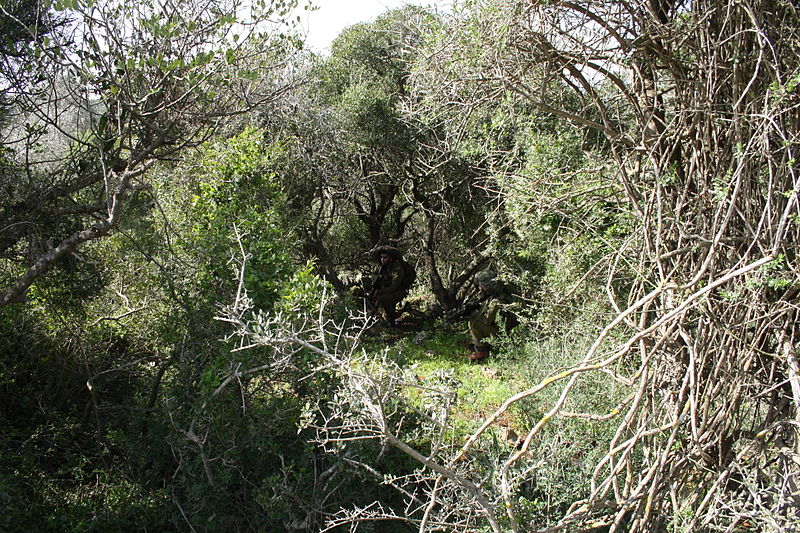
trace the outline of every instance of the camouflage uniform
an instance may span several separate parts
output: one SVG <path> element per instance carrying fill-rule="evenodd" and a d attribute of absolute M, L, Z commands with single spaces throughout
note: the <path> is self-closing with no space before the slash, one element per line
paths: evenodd
<path fill-rule="evenodd" d="M 400 302 L 407 296 L 407 289 L 404 288 L 405 276 L 405 270 L 401 264 L 399 254 L 391 252 L 387 252 L 391 259 L 388 263 L 379 265 L 374 276 L 373 289 L 373 299 L 382 317 L 389 325 L 394 326 L 396 318 L 396 306 Z M 383 249 L 378 249 L 379 253 L 386 253 L 387 247 Z"/>
<path fill-rule="evenodd" d="M 488 357 L 490 345 L 483 340 L 488 337 L 499 334 L 499 330 L 496 324 L 497 316 L 506 303 L 507 297 L 504 285 L 494 279 L 495 275 L 492 271 L 481 271 L 475 275 L 475 279 L 486 298 L 478 309 L 468 316 L 469 331 L 473 342 L 474 352 L 469 356 L 472 361 L 479 361 Z"/>
<path fill-rule="evenodd" d="M 489 344 L 484 342 L 483 339 L 498 334 L 499 330 L 495 323 L 496 318 L 501 306 L 501 301 L 493 295 L 482 303 L 481 307 L 470 316 L 468 322 L 469 329 L 473 344 L 476 352 L 488 352 Z"/>

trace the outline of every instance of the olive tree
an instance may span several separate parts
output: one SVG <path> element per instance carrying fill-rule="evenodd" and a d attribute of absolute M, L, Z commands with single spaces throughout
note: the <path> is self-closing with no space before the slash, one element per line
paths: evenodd
<path fill-rule="evenodd" d="M 385 13 L 373 23 L 356 25 L 344 30 L 333 43 L 330 57 L 320 58 L 309 69 L 314 81 L 285 101 L 282 111 L 266 117 L 272 140 L 286 154 L 276 171 L 286 188 L 304 252 L 315 260 L 319 271 L 340 291 L 343 287 L 341 273 L 362 268 L 367 251 L 380 244 L 392 243 L 418 259 L 418 266 L 440 304 L 449 308 L 457 303 L 457 293 L 484 258 L 483 215 L 491 206 L 475 180 L 480 159 L 457 154 L 436 123 L 426 120 L 409 88 L 413 66 L 431 32 L 440 26 L 440 19 L 422 8 L 408 7 Z"/>

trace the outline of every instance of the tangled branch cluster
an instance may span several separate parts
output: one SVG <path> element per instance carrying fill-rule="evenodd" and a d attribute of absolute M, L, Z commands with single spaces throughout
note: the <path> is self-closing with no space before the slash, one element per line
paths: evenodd
<path fill-rule="evenodd" d="M 561 391 L 565 399 L 579 373 L 609 366 L 625 357 L 636 361 L 628 371 L 633 393 L 619 413 L 619 425 L 606 456 L 597 464 L 588 497 L 576 503 L 553 529 L 605 524 L 615 530 L 654 531 L 676 521 L 688 530 L 728 530 L 744 523 L 784 531 L 796 524 L 798 503 L 800 393 L 796 344 L 800 277 L 796 260 L 800 185 L 796 169 L 798 112 L 795 88 L 799 64 L 795 7 L 787 3 L 664 2 L 609 4 L 597 2 L 511 2 L 513 17 L 500 80 L 544 108 L 559 106 L 555 98 L 543 98 L 526 77 L 532 63 L 542 66 L 594 110 L 592 114 L 573 117 L 576 122 L 603 132 L 619 167 L 617 177 L 632 212 L 643 223 L 616 256 L 608 259 L 608 294 L 619 313 Z M 602 338 L 612 332 L 629 331 L 629 339 L 616 346 Z M 634 275 L 632 290 L 615 291 L 615 280 Z M 539 425 L 560 412 L 556 404 Z"/>

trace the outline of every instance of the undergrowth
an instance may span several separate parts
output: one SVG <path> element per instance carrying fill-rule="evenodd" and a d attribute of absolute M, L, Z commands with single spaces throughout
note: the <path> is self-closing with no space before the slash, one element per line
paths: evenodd
<path fill-rule="evenodd" d="M 530 389 L 581 360 L 593 339 L 591 321 L 584 317 L 583 321 L 563 330 L 563 334 L 542 338 L 523 328 L 492 339 L 493 351 L 489 359 L 479 364 L 469 362 L 467 348 L 461 347 L 469 341 L 461 327 L 446 324 L 429 331 L 385 334 L 370 347 L 387 349 L 393 361 L 414 375 L 420 384 L 441 383 L 445 375 L 457 394 L 449 420 L 447 441 L 457 449 L 509 398 Z M 531 526 L 543 527 L 566 511 L 569 505 L 587 495 L 594 467 L 607 451 L 616 426 L 614 417 L 604 420 L 596 419 L 613 411 L 626 394 L 625 387 L 603 373 L 586 373 L 578 381 L 561 414 L 547 422 L 531 443 L 526 464 L 531 468 L 524 482 L 516 488 L 520 515 L 526 517 Z M 520 446 L 528 433 L 554 404 L 561 391 L 562 380 L 521 401 L 515 402 L 481 437 L 478 447 L 483 456 L 473 464 L 489 469 L 495 468 Z M 410 393 L 409 402 L 422 409 L 422 401 Z M 481 473 L 491 478 L 492 472 Z M 418 439 L 415 444 L 425 447 Z"/>

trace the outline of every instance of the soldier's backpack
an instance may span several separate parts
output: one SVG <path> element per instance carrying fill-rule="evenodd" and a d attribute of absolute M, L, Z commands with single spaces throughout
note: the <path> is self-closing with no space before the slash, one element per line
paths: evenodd
<path fill-rule="evenodd" d="M 404 277 L 402 286 L 403 290 L 408 291 L 412 287 L 416 280 L 417 275 L 415 267 L 404 259 L 400 258 L 400 262 L 403 267 L 404 271 Z"/>

